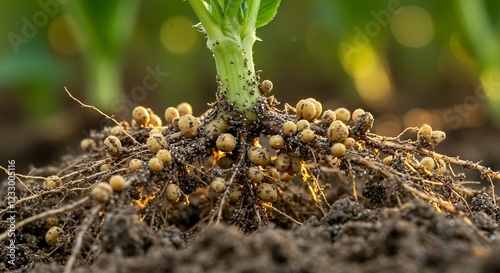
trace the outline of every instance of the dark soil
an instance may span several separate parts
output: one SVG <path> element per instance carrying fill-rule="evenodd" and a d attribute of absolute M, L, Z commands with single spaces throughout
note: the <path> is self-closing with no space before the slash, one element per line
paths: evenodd
<path fill-rule="evenodd" d="M 105 250 L 90 268 L 83 267 L 75 269 L 74 272 L 255 272 L 477 272 L 498 272 L 500 265 L 497 258 L 500 253 L 500 245 L 497 240 L 498 224 L 487 212 L 480 211 L 470 220 L 464 217 L 448 217 L 421 201 L 405 204 L 401 209 L 368 209 L 348 198 L 336 201 L 328 215 L 321 219 L 313 217 L 301 226 L 296 225 L 288 229 L 270 226 L 261 228 L 257 232 L 245 235 L 234 228 L 223 225 L 210 226 L 199 234 L 190 236 L 173 227 L 150 234 L 126 211 L 108 223 L 105 228 L 112 230 L 105 243 Z M 32 272 L 61 272 L 64 267 L 54 264 L 37 264 Z M 487 211 L 491 209 L 487 199 L 483 205 L 477 200 L 478 205 Z"/>
<path fill-rule="evenodd" d="M 344 198 L 335 202 L 326 216 L 320 219 L 312 217 L 302 225 L 295 225 L 285 228 L 271 224 L 250 234 L 244 234 L 236 228 L 221 224 L 202 228 L 200 232 L 184 232 L 173 226 L 152 232 L 139 222 L 134 212 L 125 210 L 116 214 L 104 224 L 102 241 L 103 249 L 92 266 L 77 266 L 72 272 L 332 272 L 499 272 L 500 264 L 497 258 L 500 253 L 500 244 L 497 239 L 499 229 L 497 213 L 498 209 L 487 194 L 480 194 L 471 201 L 472 209 L 477 213 L 470 219 L 461 215 L 447 215 L 438 211 L 428 203 L 421 201 L 408 202 L 399 208 L 368 208 L 350 198 Z M 34 260 L 38 260 L 31 272 L 62 272 L 64 266 L 53 263 L 66 252 L 58 249 L 50 257 L 42 250 L 34 251 L 32 246 L 38 244 L 25 237 L 27 243 L 19 245 L 18 263 L 30 264 Z M 4 248 L 2 258 L 6 258 Z M 82 211 L 73 211 L 76 215 Z M 1 264 L 2 271 L 7 270 Z M 20 269 L 13 272 L 25 271 Z"/>
<path fill-rule="evenodd" d="M 131 158 L 146 161 L 156 156 L 145 146 L 151 127 L 134 128 L 125 122 L 124 126 L 135 138 L 119 135 L 124 146 L 118 155 L 110 156 L 103 148 L 104 139 L 110 135 L 111 127 L 90 134 L 97 145 L 84 154 L 64 157 L 61 166 L 32 169 L 28 176 L 17 176 L 22 183 L 16 183 L 21 203 L 16 204 L 18 224 L 24 219 L 43 215 L 16 229 L 16 265 L 9 264 L 9 240 L 0 241 L 0 271 L 27 272 L 63 272 L 71 259 L 75 259 L 70 272 L 333 272 L 500 272 L 500 243 L 498 239 L 500 210 L 491 188 L 468 189 L 464 173 L 453 173 L 453 169 L 442 171 L 437 167 L 427 171 L 418 161 L 424 156 L 433 156 L 437 164 L 441 159 L 469 171 L 474 171 L 489 181 L 499 174 L 476 163 L 438 155 L 418 140 L 382 137 L 369 132 L 364 120 L 346 123 L 357 143 L 343 156 L 333 158 L 329 149 L 332 144 L 326 133 L 329 127 L 318 120 L 311 122 L 315 133 L 315 142 L 302 143 L 297 136 L 285 137 L 287 147 L 272 154 L 285 153 L 300 156 L 301 170 L 291 182 L 273 174 L 274 162 L 262 167 L 265 183 L 271 183 L 279 188 L 279 196 L 271 202 L 256 196 L 257 185 L 247 177 L 248 168 L 253 166 L 245 156 L 259 137 L 278 134 L 284 120 L 299 121 L 298 117 L 262 103 L 262 113 L 274 113 L 274 119 L 248 130 L 233 122 L 227 130 L 242 139 L 236 151 L 217 158 L 218 152 L 214 147 L 215 138 L 207 134 L 191 138 L 183 137 L 171 123 L 164 128 L 174 163 L 156 173 L 145 164 L 134 172 L 127 167 Z M 99 202 L 88 197 L 98 182 L 107 182 L 111 176 L 118 173 L 129 179 L 127 190 L 113 192 L 107 202 Z M 56 245 L 49 245 L 45 238 L 48 229 L 46 213 L 54 209 L 66 208 L 74 203 L 78 205 L 52 215 L 65 232 Z M 0 188 L 0 237 L 8 229 L 7 188 L 4 182 Z M 178 185 L 183 194 L 179 202 L 165 199 L 167 186 L 174 183 Z M 217 193 L 208 186 L 215 176 L 227 178 L 225 194 Z M 63 178 L 63 185 L 52 188 L 41 186 L 47 177 L 56 174 Z M 230 202 L 229 194 L 238 185 L 244 192 L 236 202 Z M 229 167 L 220 167 L 221 158 L 229 159 Z M 387 162 L 383 160 L 387 155 L 395 156 Z"/>

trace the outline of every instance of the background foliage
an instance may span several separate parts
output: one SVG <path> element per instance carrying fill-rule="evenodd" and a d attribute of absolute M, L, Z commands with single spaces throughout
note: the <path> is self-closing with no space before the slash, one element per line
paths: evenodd
<path fill-rule="evenodd" d="M 280 101 L 293 104 L 300 98 L 312 96 L 322 101 L 325 108 L 347 107 L 353 110 L 359 106 L 375 113 L 377 134 L 396 135 L 405 127 L 427 123 L 460 139 L 464 128 L 477 132 L 478 139 L 496 141 L 500 112 L 500 1 L 474 1 L 389 0 L 381 1 L 317 0 L 313 1 L 283 1 L 274 22 L 258 30 L 257 34 L 263 41 L 256 44 L 254 49 L 256 69 L 264 70 L 260 76 L 273 80 L 275 87 L 273 93 Z M 0 19 L 0 89 L 1 160 L 17 159 L 19 167 L 51 162 L 64 152 L 77 152 L 75 143 L 89 133 L 87 128 L 101 128 L 105 122 L 100 116 L 77 106 L 62 90 L 65 85 L 76 96 L 121 119 L 129 119 L 131 111 L 136 105 L 148 106 L 160 114 L 168 106 L 189 100 L 198 115 L 207 109 L 206 103 L 214 101 L 215 79 L 215 65 L 202 35 L 192 27 L 197 21 L 188 3 L 184 1 L 111 1 L 41 0 L 37 1 L 1 1 L 0 7 L 4 15 Z M 466 149 L 458 151 L 450 145 L 451 154 L 464 153 L 467 158 L 478 160 L 488 158 L 483 150 Z"/>

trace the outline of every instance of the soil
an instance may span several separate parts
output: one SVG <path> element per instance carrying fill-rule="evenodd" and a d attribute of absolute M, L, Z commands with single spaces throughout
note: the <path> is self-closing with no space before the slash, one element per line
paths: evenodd
<path fill-rule="evenodd" d="M 335 202 L 326 216 L 321 219 L 313 217 L 300 226 L 296 225 L 286 228 L 270 225 L 250 234 L 244 234 L 235 228 L 224 225 L 213 225 L 196 234 L 187 234 L 174 227 L 170 227 L 150 233 L 126 211 L 113 219 L 103 228 L 112 230 L 110 237 L 103 242 L 105 248 L 92 266 L 75 268 L 73 272 L 260 272 L 469 272 L 498 272 L 500 265 L 497 258 L 500 253 L 500 245 L 497 240 L 498 224 L 487 212 L 492 212 L 490 200 L 476 200 L 478 206 L 486 211 L 480 211 L 471 219 L 463 217 L 448 217 L 422 201 L 411 202 L 398 209 L 369 209 L 348 197 Z M 62 265 L 38 263 L 31 272 L 62 272 Z M 34 260 L 39 253 L 25 252 L 26 261 Z"/>
<path fill-rule="evenodd" d="M 313 151 L 297 138 L 285 138 L 290 148 L 305 161 L 316 163 L 310 168 L 303 162 L 301 173 L 286 183 L 272 177 L 272 170 L 264 168 L 267 183 L 275 183 L 279 190 L 279 199 L 272 203 L 255 197 L 255 184 L 245 180 L 246 170 L 251 164 L 244 156 L 253 139 L 241 139 L 241 151 L 231 154 L 231 168 L 220 167 L 213 152 L 206 149 L 216 141 L 205 135 L 198 138 L 178 138 L 179 142 L 168 141 L 174 158 L 182 158 L 170 170 L 154 173 L 145 167 L 132 174 L 124 168 L 132 157 L 146 160 L 152 156 L 143 145 L 136 146 L 124 135 L 119 136 L 124 147 L 119 156 L 109 157 L 103 149 L 103 140 L 110 134 L 111 128 L 92 132 L 97 147 L 90 152 L 65 157 L 60 166 L 49 166 L 31 170 L 28 176 L 17 176 L 25 185 L 16 184 L 22 203 L 16 205 L 18 220 L 39 216 L 16 230 L 16 257 L 14 265 L 9 264 L 9 240 L 0 241 L 0 271 L 27 272 L 62 272 L 73 262 L 70 272 L 371 272 L 500 272 L 500 243 L 498 239 L 500 210 L 497 204 L 500 200 L 489 187 L 472 189 L 466 187 L 465 174 L 438 173 L 438 169 L 427 171 L 419 166 L 415 156 L 431 155 L 419 141 L 403 141 L 393 138 L 383 138 L 369 133 L 365 123 L 349 123 L 351 135 L 362 145 L 349 151 L 341 160 L 326 157 L 326 125 L 313 124 L 318 139 Z M 126 191 L 112 194 L 108 202 L 101 203 L 88 198 L 89 193 L 96 183 L 106 181 L 117 172 L 134 178 Z M 229 189 L 221 195 L 206 187 L 215 176 L 224 176 L 233 183 L 234 173 L 242 176 L 230 186 L 239 185 L 244 192 L 237 202 L 227 202 Z M 160 197 L 173 179 L 184 193 L 179 202 L 170 202 Z M 66 233 L 59 238 L 57 245 L 49 245 L 44 238 L 48 229 L 55 225 L 62 227 Z M 1 220 L 0 235 L 8 229 L 7 197 L 1 194 L 0 212 Z M 48 190 L 41 185 L 45 178 L 56 174 L 64 178 L 64 186 Z M 486 178 L 497 174 L 472 162 L 459 161 L 468 172 L 474 170 Z M 141 143 L 146 143 L 150 128 L 134 129 L 126 123 L 121 124 Z M 250 128 L 250 132 L 230 127 L 229 131 L 241 136 L 263 132 L 267 135 L 275 134 L 270 128 Z M 300 119 L 283 111 L 274 111 L 283 120 Z M 394 154 L 394 159 L 387 165 L 382 164 L 382 154 Z M 163 135 L 178 135 L 171 125 Z M 52 209 L 65 209 L 58 213 L 43 215 Z M 263 113 L 272 105 L 263 103 Z M 104 162 L 109 162 L 108 169 L 101 169 Z M 0 192 L 7 192 L 5 182 Z M 51 225 L 49 218 L 59 223 Z M 452 162 L 456 159 L 445 157 Z"/>

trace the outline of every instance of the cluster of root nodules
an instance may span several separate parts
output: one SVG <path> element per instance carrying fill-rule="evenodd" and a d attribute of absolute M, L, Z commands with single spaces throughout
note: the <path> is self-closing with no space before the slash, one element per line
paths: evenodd
<path fill-rule="evenodd" d="M 186 103 L 165 109 L 164 120 L 145 107 L 134 108 L 132 119 L 93 133 L 81 142 L 82 155 L 66 158 L 61 166 L 35 169 L 27 175 L 18 174 L 17 202 L 13 206 L 6 196 L 0 214 L 4 221 L 12 207 L 17 211 L 16 231 L 18 244 L 29 243 L 29 247 L 18 249 L 18 258 L 30 252 L 42 262 L 53 261 L 67 266 L 92 263 L 99 254 L 118 247 L 127 256 L 146 250 L 159 237 L 162 243 L 180 247 L 192 234 L 218 222 L 226 222 L 248 233 L 268 224 L 284 227 L 300 225 L 312 216 L 321 217 L 326 215 L 334 201 L 347 196 L 370 207 L 398 207 L 417 198 L 431 204 L 440 212 L 471 217 L 478 209 L 466 201 L 479 196 L 491 196 L 494 204 L 496 199 L 489 190 L 480 192 L 464 187 L 465 175 L 453 173 L 452 164 L 479 173 L 482 179 L 492 182 L 499 174 L 476 163 L 438 154 L 432 150 L 445 138 L 445 133 L 424 125 L 419 128 L 408 128 L 398 137 L 385 137 L 370 132 L 375 120 L 371 113 L 358 109 L 351 113 L 348 109 L 323 110 L 321 103 L 312 98 L 300 100 L 295 107 L 286 104 L 281 110 L 275 98 L 262 96 L 254 110 L 259 118 L 250 124 L 242 112 L 232 108 L 232 104 L 221 98 L 201 117 L 193 117 L 191 106 Z M 263 81 L 261 91 L 270 91 L 270 82 Z M 5 225 L 1 239 L 7 241 L 7 229 Z M 492 214 L 498 213 L 498 207 L 492 203 Z M 402 139 L 403 133 L 413 135 L 408 139 Z M 2 259 L 9 253 L 2 251 Z"/>

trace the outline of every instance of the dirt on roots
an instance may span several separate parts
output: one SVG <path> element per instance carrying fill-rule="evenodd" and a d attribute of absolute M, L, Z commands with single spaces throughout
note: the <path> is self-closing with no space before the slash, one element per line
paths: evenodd
<path fill-rule="evenodd" d="M 322 112 L 320 103 L 311 98 L 299 102 L 302 108 L 285 105 L 283 110 L 276 109 L 278 102 L 272 97 L 262 99 L 254 109 L 258 116 L 258 121 L 247 127 L 243 113 L 237 111 L 222 98 L 212 105 L 212 110 L 200 117 L 183 118 L 187 113 L 170 112 L 165 127 L 150 109 L 144 110 L 138 119 L 92 132 L 90 138 L 82 142 L 82 154 L 64 157 L 62 165 L 33 168 L 28 175 L 11 173 L 3 166 L 5 172 L 16 178 L 16 199 L 9 198 L 9 183 L 2 183 L 0 210 L 0 271 L 31 272 L 345 272 L 492 272 L 500 270 L 500 245 L 498 239 L 500 212 L 492 187 L 480 190 L 467 188 L 466 173 L 455 173 L 458 169 L 479 174 L 482 180 L 492 183 L 500 174 L 478 164 L 434 152 L 433 148 L 444 139 L 444 133 L 426 127 L 408 128 L 398 137 L 383 137 L 370 132 L 374 120 L 370 113 L 356 110 L 356 117 L 342 117 L 347 109 Z M 110 183 L 114 175 L 125 181 L 122 189 Z M 237 143 L 219 144 L 222 133 Z M 292 132 L 284 129 L 289 123 L 304 127 Z M 224 121 L 219 120 L 221 111 L 233 115 Z M 9 220 L 14 210 L 16 219 L 12 226 Z M 284 143 L 269 143 L 272 136 Z M 142 124 L 145 114 L 150 118 Z M 224 181 L 219 186 L 213 181 Z"/>

